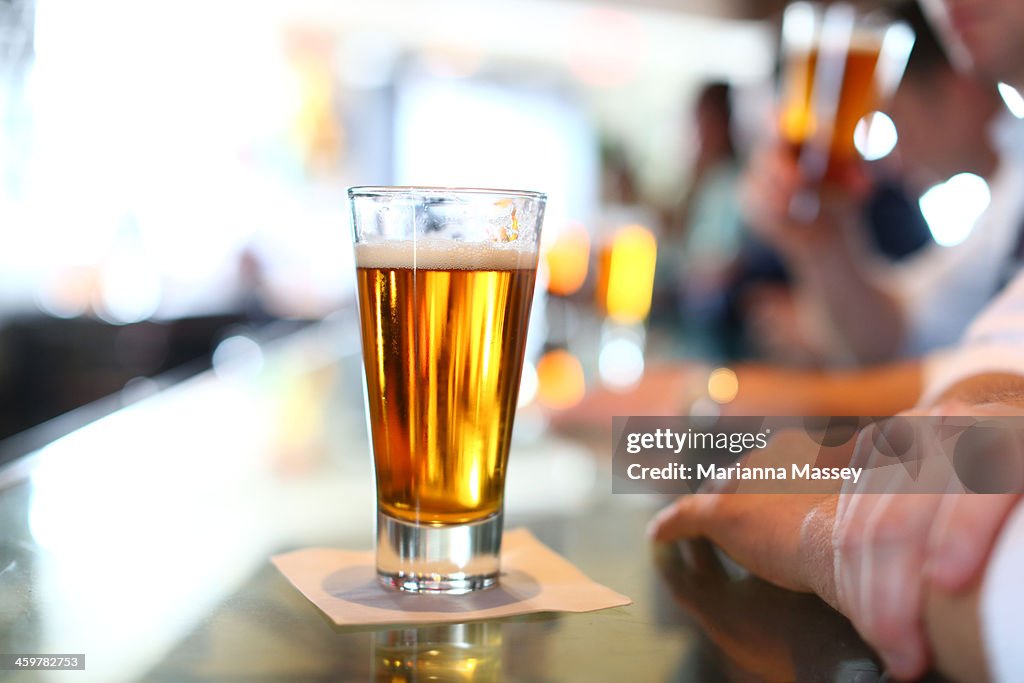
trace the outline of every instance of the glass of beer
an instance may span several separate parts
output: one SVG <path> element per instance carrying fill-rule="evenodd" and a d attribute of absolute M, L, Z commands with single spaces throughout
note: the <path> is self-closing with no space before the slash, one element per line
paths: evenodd
<path fill-rule="evenodd" d="M 417 187 L 358 187 L 348 190 L 352 208 L 366 396 L 377 486 L 377 574 L 383 585 L 414 593 L 465 593 L 494 586 L 498 580 L 505 476 L 535 281 L 541 225 L 546 197 L 535 192 Z"/>
<path fill-rule="evenodd" d="M 797 2 L 788 6 L 783 17 L 782 48 L 782 79 L 779 100 L 779 126 L 782 139 L 792 149 L 804 176 L 813 185 L 830 184 L 840 181 L 849 165 L 859 160 L 855 139 L 858 125 L 870 126 L 869 114 L 880 108 L 897 87 L 914 43 L 914 33 L 906 23 L 893 21 L 878 10 L 866 13 L 842 1 L 824 5 L 808 2 Z"/>

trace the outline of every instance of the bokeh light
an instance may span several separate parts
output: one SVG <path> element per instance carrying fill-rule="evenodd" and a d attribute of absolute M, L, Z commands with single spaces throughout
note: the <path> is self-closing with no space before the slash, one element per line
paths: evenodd
<path fill-rule="evenodd" d="M 941 246 L 954 246 L 963 242 L 971 233 L 977 220 L 987 208 L 991 200 L 991 193 L 988 185 L 984 179 L 974 174 L 961 173 L 929 189 L 919 200 L 920 207 L 935 240 Z"/>
<path fill-rule="evenodd" d="M 655 274 L 657 244 L 652 231 L 640 225 L 629 225 L 618 230 L 601 252 L 597 295 L 599 305 L 611 320 L 627 325 L 644 321 L 650 310 Z"/>
<path fill-rule="evenodd" d="M 639 74 L 648 46 L 642 25 L 630 13 L 610 8 L 587 8 L 582 10 L 567 37 L 567 61 L 571 73 L 583 83 L 590 86 L 603 87 L 621 86 L 635 79 Z M 607 49 L 610 44 L 617 48 L 613 52 Z"/>
<path fill-rule="evenodd" d="M 550 244 L 545 254 L 545 263 L 548 269 L 548 291 L 554 295 L 567 296 L 577 292 L 585 282 L 588 271 L 588 265 L 590 253 L 590 239 L 585 227 L 578 223 L 572 223 L 565 228 Z"/>
<path fill-rule="evenodd" d="M 546 407 L 557 409 L 568 409 L 578 404 L 583 398 L 585 391 L 585 380 L 582 366 L 574 354 L 563 349 L 555 349 L 544 354 L 537 363 L 536 370 L 538 379 L 537 400 Z"/>
<path fill-rule="evenodd" d="M 716 404 L 723 405 L 732 402 L 738 394 L 739 388 L 739 382 L 736 373 L 731 369 L 722 367 L 714 370 L 710 373 L 707 385 L 708 395 Z"/>
<path fill-rule="evenodd" d="M 1015 117 L 1019 119 L 1024 118 L 1024 98 L 1018 90 L 1009 84 L 1003 83 L 999 83 L 998 88 L 1000 94 L 1006 106 Z"/>
<path fill-rule="evenodd" d="M 872 161 L 881 159 L 889 155 L 896 147 L 898 140 L 898 134 L 895 124 L 889 116 L 881 112 L 876 111 L 865 116 L 858 122 L 854 135 L 854 143 L 856 148 L 865 160 Z"/>
<path fill-rule="evenodd" d="M 636 385 L 643 376 L 645 365 L 643 349 L 634 339 L 618 338 L 606 342 L 601 349 L 599 357 L 599 372 L 602 382 L 609 387 L 616 389 L 627 389 Z"/>
<path fill-rule="evenodd" d="M 220 377 L 242 376 L 249 377 L 257 375 L 264 367 L 264 356 L 260 345 L 250 337 L 243 335 L 233 335 L 220 342 L 212 354 L 212 366 L 215 373 Z"/>

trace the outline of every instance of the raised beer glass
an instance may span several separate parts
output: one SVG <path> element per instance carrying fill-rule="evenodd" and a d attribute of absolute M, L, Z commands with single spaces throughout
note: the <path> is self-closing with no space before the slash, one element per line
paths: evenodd
<path fill-rule="evenodd" d="M 782 139 L 791 147 L 804 175 L 813 186 L 840 182 L 849 165 L 859 160 L 855 141 L 859 125 L 866 139 L 870 133 L 870 114 L 882 107 L 898 86 L 914 42 L 914 33 L 906 23 L 893 20 L 879 10 L 865 12 L 846 2 L 836 2 L 825 5 L 809 2 L 795 2 L 788 6 L 783 17 L 782 46 L 782 79 L 779 100 L 779 128 Z M 806 207 L 793 206 L 794 216 L 804 213 L 813 218 L 818 195 L 812 191 L 795 199 L 810 204 Z"/>
<path fill-rule="evenodd" d="M 377 487 L 377 574 L 383 585 L 415 593 L 464 593 L 493 586 L 498 581 L 505 476 L 535 281 L 545 196 L 535 192 L 417 187 L 356 187 L 349 190 L 352 209 L 366 396 Z"/>

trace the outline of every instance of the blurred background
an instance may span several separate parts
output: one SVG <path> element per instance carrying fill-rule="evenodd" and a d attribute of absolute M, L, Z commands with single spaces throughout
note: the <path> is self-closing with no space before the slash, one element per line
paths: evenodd
<path fill-rule="evenodd" d="M 245 350 L 247 339 L 276 334 L 330 315 L 351 315 L 354 286 L 346 186 L 356 184 L 468 185 L 543 190 L 551 197 L 545 227 L 542 284 L 522 402 L 570 408 L 590 386 L 628 387 L 638 381 L 651 358 L 732 358 L 772 355 L 798 363 L 817 363 L 815 354 L 788 340 L 767 348 L 745 318 L 750 300 L 784 318 L 783 276 L 769 272 L 753 298 L 736 290 L 752 270 L 743 261 L 756 245 L 744 227 L 736 192 L 741 166 L 758 139 L 773 131 L 781 2 L 758 0 L 456 0 L 139 2 L 126 0 L 0 0 L 0 438 L 107 395 L 151 392 L 170 380 L 209 366 L 215 351 Z M 964 238 L 987 201 L 985 180 L 960 175 L 916 187 L 909 200 L 924 211 L 925 238 L 896 250 L 902 255 L 934 239 L 951 246 Z M 857 143 L 860 153 L 877 164 L 892 163 L 900 130 L 886 117 Z"/>

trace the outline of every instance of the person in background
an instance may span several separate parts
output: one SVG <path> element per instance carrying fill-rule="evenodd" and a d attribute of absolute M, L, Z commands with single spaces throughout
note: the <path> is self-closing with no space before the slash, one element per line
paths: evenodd
<path fill-rule="evenodd" d="M 744 180 L 745 212 L 754 231 L 779 252 L 796 284 L 805 319 L 810 319 L 820 346 L 838 350 L 840 359 L 862 363 L 881 362 L 946 346 L 956 341 L 969 321 L 1005 282 L 1005 267 L 1021 227 L 1013 216 L 1021 211 L 1018 189 L 1022 171 L 1012 148 L 1023 146 L 993 82 L 955 70 L 915 4 L 903 6 L 899 14 L 918 34 L 902 83 L 890 109 L 900 137 L 897 149 L 902 176 L 911 194 L 918 194 L 958 173 L 969 172 L 991 180 L 992 204 L 963 243 L 951 248 L 933 245 L 908 261 L 893 266 L 876 257 L 860 224 L 866 179 L 863 173 L 852 173 L 845 187 L 830 192 L 818 218 L 808 224 L 790 218 L 789 202 L 805 183 L 793 158 L 780 146 L 761 150 L 752 161 Z"/>
<path fill-rule="evenodd" d="M 629 207 L 638 206 L 643 202 L 633 167 L 630 163 L 623 146 L 617 143 L 608 142 L 601 146 L 601 205 L 616 207 L 620 206 Z"/>
<path fill-rule="evenodd" d="M 715 81 L 705 84 L 699 89 L 692 115 L 696 150 L 690 183 L 681 201 L 666 217 L 666 230 L 659 249 L 654 311 L 657 323 L 661 319 L 678 323 L 681 314 L 682 330 L 689 344 L 699 346 L 704 354 L 715 352 L 717 346 L 730 343 L 730 331 L 724 328 L 724 293 L 732 275 L 732 267 L 742 241 L 744 229 L 737 200 L 741 167 L 733 129 L 732 90 L 729 84 Z"/>
<path fill-rule="evenodd" d="M 638 176 L 636 163 L 630 158 L 625 145 L 617 141 L 608 140 L 601 145 L 601 203 L 596 222 L 596 230 L 594 236 L 596 249 L 620 227 L 630 224 L 637 224 L 650 228 L 656 225 L 656 212 L 645 195 Z"/>
<path fill-rule="evenodd" d="M 903 680 L 921 676 L 931 665 L 960 681 L 994 680 L 1009 683 L 1024 681 L 1024 652 L 1020 647 L 1020 634 L 1024 632 L 1024 510 L 1019 491 L 998 495 L 921 495 L 897 466 L 895 479 L 873 495 L 859 495 L 855 487 L 820 495 L 746 495 L 715 493 L 684 497 L 660 513 L 651 523 L 650 533 L 658 542 L 700 536 L 710 537 L 732 557 L 772 583 L 795 590 L 814 592 L 848 616 L 864 638 L 879 650 L 892 675 Z M 957 344 L 936 358 L 915 414 L 933 417 L 940 431 L 948 416 L 1023 415 L 1024 411 L 1024 274 L 1019 272 L 975 320 Z M 972 69 L 983 77 L 1024 88 L 1024 3 L 1017 0 L 922 0 L 949 47 L 969 57 Z M 927 468 L 946 456 L 934 451 L 924 453 L 921 468 Z M 1017 224 L 1020 217 L 1012 214 L 1003 217 Z"/>
<path fill-rule="evenodd" d="M 697 99 L 694 116 L 697 133 L 697 156 L 694 164 L 692 181 L 681 205 L 683 245 L 680 261 L 688 298 L 698 307 L 702 298 L 720 289 L 739 247 L 743 229 L 736 200 L 741 167 L 734 142 L 731 87 L 725 82 L 712 82 L 702 88 Z"/>

